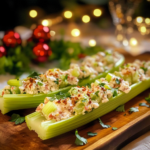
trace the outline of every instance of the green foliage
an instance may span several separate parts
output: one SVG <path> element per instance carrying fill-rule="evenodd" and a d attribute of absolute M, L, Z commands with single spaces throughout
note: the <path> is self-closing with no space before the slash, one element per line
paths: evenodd
<path fill-rule="evenodd" d="M 99 117 L 99 122 L 102 127 L 105 128 L 110 128 L 111 126 L 110 125 L 106 125 L 102 122 L 100 118 Z"/>
<path fill-rule="evenodd" d="M 124 105 L 120 105 L 122 106 L 117 107 L 116 111 L 121 112 L 125 112 Z"/>
<path fill-rule="evenodd" d="M 134 112 L 138 112 L 139 110 L 139 109 L 135 107 L 131 107 L 129 111 L 130 113 Z"/>
<path fill-rule="evenodd" d="M 10 121 L 13 122 L 15 122 L 16 125 L 23 123 L 25 121 L 25 117 L 22 117 L 18 114 L 14 114 L 16 113 L 12 114 Z"/>
<path fill-rule="evenodd" d="M 75 142 L 76 145 L 83 145 L 87 143 L 87 139 L 84 138 L 79 135 L 77 129 L 75 132 L 76 139 Z"/>
<path fill-rule="evenodd" d="M 148 105 L 145 103 L 140 103 L 139 106 L 141 106 L 150 107 L 150 105 Z"/>

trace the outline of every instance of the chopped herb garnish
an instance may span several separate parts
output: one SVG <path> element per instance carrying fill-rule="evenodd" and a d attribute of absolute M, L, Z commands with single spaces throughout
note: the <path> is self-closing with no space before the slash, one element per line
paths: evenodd
<path fill-rule="evenodd" d="M 139 106 L 141 106 L 150 107 L 150 105 L 148 105 L 145 103 L 140 103 Z"/>
<path fill-rule="evenodd" d="M 116 80 L 115 80 L 117 84 L 120 84 L 120 81 L 117 77 Z"/>
<path fill-rule="evenodd" d="M 59 84 L 59 79 L 57 78 L 54 82 L 57 84 Z"/>
<path fill-rule="evenodd" d="M 87 99 L 83 99 L 82 101 L 83 103 L 87 101 Z"/>
<path fill-rule="evenodd" d="M 113 93 L 113 97 L 117 96 L 118 95 L 117 90 L 114 90 Z"/>
<path fill-rule="evenodd" d="M 15 122 L 16 125 L 23 123 L 25 121 L 25 117 L 22 117 L 18 114 L 14 114 L 16 113 L 12 114 L 10 121 L 13 122 Z"/>
<path fill-rule="evenodd" d="M 149 103 L 150 103 L 150 94 L 149 96 L 144 99 Z"/>
<path fill-rule="evenodd" d="M 97 134 L 98 133 L 88 132 L 87 131 L 88 136 L 96 136 Z"/>
<path fill-rule="evenodd" d="M 99 86 L 101 87 L 105 85 L 105 83 L 100 83 Z"/>
<path fill-rule="evenodd" d="M 106 125 L 102 122 L 100 118 L 99 117 L 99 121 L 100 125 L 104 128 L 108 128 L 112 126 L 109 125 Z"/>
<path fill-rule="evenodd" d="M 76 139 L 75 142 L 76 145 L 82 145 L 87 144 L 87 139 L 84 138 L 79 135 L 77 129 L 75 132 Z"/>
<path fill-rule="evenodd" d="M 129 111 L 130 113 L 134 112 L 138 112 L 139 110 L 139 109 L 135 107 L 131 107 Z"/>
<path fill-rule="evenodd" d="M 143 69 L 143 70 L 146 75 L 147 68 L 141 67 L 139 68 Z"/>
<path fill-rule="evenodd" d="M 43 86 L 43 83 L 39 82 L 36 83 L 40 86 Z"/>
<path fill-rule="evenodd" d="M 124 105 L 120 105 L 122 106 L 117 107 L 116 111 L 121 112 L 125 112 Z"/>
<path fill-rule="evenodd" d="M 39 78 L 39 75 L 42 75 L 36 72 L 32 72 L 28 77 L 35 78 Z"/>
<path fill-rule="evenodd" d="M 12 92 L 9 88 L 8 90 L 10 93 L 11 95 L 12 93 Z"/>
<path fill-rule="evenodd" d="M 114 131 L 118 129 L 117 127 L 112 127 L 112 131 L 113 129 Z"/>
<path fill-rule="evenodd" d="M 66 81 L 68 78 L 68 74 L 66 74 L 65 79 Z"/>
<path fill-rule="evenodd" d="M 98 93 L 100 92 L 98 91 L 96 91 L 95 94 L 98 98 L 99 97 Z"/>

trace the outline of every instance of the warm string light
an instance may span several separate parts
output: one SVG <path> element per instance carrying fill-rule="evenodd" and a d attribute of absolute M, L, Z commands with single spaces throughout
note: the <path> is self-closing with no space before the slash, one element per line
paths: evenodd
<path fill-rule="evenodd" d="M 139 29 L 142 34 L 145 34 L 147 30 L 145 26 L 141 26 L 140 29 Z"/>
<path fill-rule="evenodd" d="M 72 12 L 70 11 L 65 11 L 64 13 L 64 17 L 68 19 L 70 19 L 72 16 Z"/>
<path fill-rule="evenodd" d="M 49 24 L 48 19 L 47 21 L 46 19 L 42 21 L 42 25 L 44 26 L 48 26 Z"/>
<path fill-rule="evenodd" d="M 92 40 L 89 40 L 89 46 L 93 47 L 96 46 L 96 41 L 94 39 L 90 39 Z"/>
<path fill-rule="evenodd" d="M 131 38 L 130 40 L 130 44 L 131 46 L 135 46 L 139 43 L 138 42 L 135 38 Z"/>
<path fill-rule="evenodd" d="M 140 16 L 136 18 L 136 22 L 138 23 L 142 23 L 143 21 L 143 17 Z"/>
<path fill-rule="evenodd" d="M 37 17 L 38 14 L 36 10 L 30 10 L 29 15 L 31 15 L 29 16 L 33 18 Z"/>
<path fill-rule="evenodd" d="M 80 30 L 78 29 L 73 29 L 71 32 L 72 36 L 77 37 L 80 35 Z"/>
<path fill-rule="evenodd" d="M 84 15 L 82 18 L 82 20 L 84 23 L 88 23 L 90 21 L 90 17 L 88 15 Z"/>
<path fill-rule="evenodd" d="M 145 23 L 149 25 L 150 23 L 150 18 L 146 18 L 145 21 Z"/>
<path fill-rule="evenodd" d="M 129 42 L 128 44 L 128 40 L 124 39 L 126 40 L 122 40 L 124 41 L 122 42 L 124 46 L 128 46 Z"/>
<path fill-rule="evenodd" d="M 117 40 L 120 41 L 124 40 L 123 39 L 123 35 L 122 34 L 118 34 L 117 36 Z"/>
<path fill-rule="evenodd" d="M 56 32 L 52 30 L 51 29 L 50 34 L 51 36 L 55 36 Z"/>
<path fill-rule="evenodd" d="M 94 16 L 99 17 L 102 15 L 102 11 L 99 9 L 94 9 L 93 14 Z"/>

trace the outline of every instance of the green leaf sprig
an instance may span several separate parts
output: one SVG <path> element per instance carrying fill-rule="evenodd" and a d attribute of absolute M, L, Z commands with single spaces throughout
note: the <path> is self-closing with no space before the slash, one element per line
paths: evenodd
<path fill-rule="evenodd" d="M 22 117 L 18 114 L 14 114 L 16 113 L 12 114 L 11 119 L 8 121 L 15 122 L 16 125 L 23 123 L 25 121 L 25 117 Z"/>
<path fill-rule="evenodd" d="M 119 112 L 125 112 L 125 110 L 124 105 L 120 105 L 122 106 L 117 107 L 116 111 Z"/>
<path fill-rule="evenodd" d="M 110 128 L 111 126 L 110 125 L 106 125 L 102 122 L 100 118 L 99 117 L 99 122 L 102 127 L 105 128 Z"/>
<path fill-rule="evenodd" d="M 75 143 L 77 145 L 82 145 L 87 144 L 87 138 L 86 140 L 83 136 L 82 138 L 78 133 L 78 130 L 76 130 L 75 133 L 76 138 Z"/>
<path fill-rule="evenodd" d="M 87 131 L 88 136 L 96 136 L 97 134 L 98 133 L 88 132 Z"/>
<path fill-rule="evenodd" d="M 150 105 L 148 105 L 145 103 L 140 103 L 139 106 L 141 106 L 150 107 Z"/>
<path fill-rule="evenodd" d="M 131 107 L 129 110 L 130 113 L 134 112 L 138 112 L 139 110 L 139 109 L 135 107 Z"/>

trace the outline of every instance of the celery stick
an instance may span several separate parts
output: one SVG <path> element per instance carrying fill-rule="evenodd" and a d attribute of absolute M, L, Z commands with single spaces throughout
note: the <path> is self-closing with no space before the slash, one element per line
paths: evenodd
<path fill-rule="evenodd" d="M 27 94 L 4 94 L 4 96 L 2 97 L 0 97 L 0 109 L 2 113 L 3 114 L 4 114 L 12 110 L 25 109 L 29 108 L 33 108 L 37 107 L 40 103 L 42 103 L 45 97 L 54 97 L 57 93 L 61 92 L 64 93 L 68 91 L 72 86 L 69 86 L 65 87 L 53 92 L 49 92 L 48 94 L 39 94 L 35 95 Z M 119 69 L 119 68 L 124 62 L 124 58 L 121 54 L 120 56 L 121 57 L 120 59 L 111 70 L 108 71 L 100 74 L 96 77 L 92 79 L 85 79 L 79 82 L 79 86 L 85 85 L 89 83 L 94 82 L 95 80 L 106 76 L 108 72 L 114 72 L 114 71 Z M 20 81 L 16 79 L 13 79 L 8 81 L 8 84 L 14 86 L 20 86 Z"/>
<path fill-rule="evenodd" d="M 134 97 L 145 90 L 150 87 L 150 79 L 148 79 L 146 80 L 141 82 L 141 81 L 132 85 L 131 84 L 131 89 L 129 93 L 127 94 L 123 93 L 117 94 L 119 95 L 115 97 L 110 99 L 107 103 L 103 103 L 96 109 L 95 109 L 91 112 L 84 115 L 77 115 L 69 118 L 65 120 L 62 120 L 58 122 L 43 121 L 44 120 L 44 117 L 41 116 L 40 113 L 36 112 L 26 116 L 25 118 L 27 125 L 30 130 L 35 130 L 35 131 L 42 140 L 45 140 L 59 135 L 69 131 L 77 128 L 94 120 L 113 110 L 119 106 L 122 105 L 127 102 Z M 43 120 L 42 121 L 38 121 L 41 120 Z"/>

